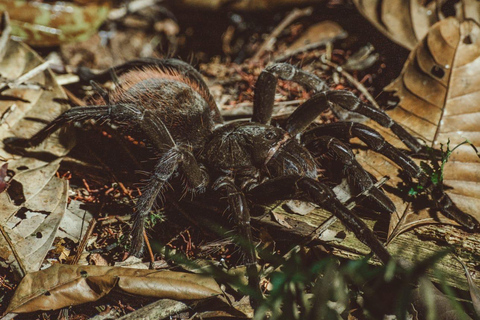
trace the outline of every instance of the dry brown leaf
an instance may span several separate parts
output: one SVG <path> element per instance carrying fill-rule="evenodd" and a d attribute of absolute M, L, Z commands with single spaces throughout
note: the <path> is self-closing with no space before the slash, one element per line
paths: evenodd
<path fill-rule="evenodd" d="M 435 315 L 434 319 L 441 320 L 471 320 L 472 318 L 467 315 L 465 311 L 457 309 L 452 303 L 452 298 L 448 296 L 437 288 L 428 278 L 423 277 L 419 279 L 418 285 L 411 294 L 412 298 L 412 303 L 415 314 L 413 318 L 417 320 L 422 319 L 427 319 Z"/>
<path fill-rule="evenodd" d="M 32 312 L 40 310 L 51 310 L 95 301 L 106 295 L 113 289 L 117 289 L 127 294 L 159 298 L 166 298 L 178 300 L 185 300 L 202 299 L 221 294 L 222 292 L 219 286 L 213 278 L 201 275 L 179 272 L 146 270 L 118 267 L 90 266 L 81 266 L 56 264 L 45 270 L 27 274 L 19 285 L 8 307 L 6 312 L 21 313 Z"/>
<path fill-rule="evenodd" d="M 50 70 L 43 70 L 21 83 L 18 79 L 43 64 L 41 58 L 26 45 L 8 39 L 8 32 L 4 31 L 0 43 L 0 68 L 3 79 L 0 85 L 3 89 L 0 101 L 0 157 L 8 161 L 8 173 L 14 177 L 8 181 L 10 187 L 4 192 L 0 193 L 0 257 L 21 274 L 38 270 L 54 238 L 65 209 L 67 197 L 67 183 L 54 176 L 59 166 L 60 158 L 66 154 L 72 145 L 72 139 L 66 139 L 67 145 L 60 143 L 57 134 L 51 137 L 40 146 L 24 156 L 20 156 L 13 151 L 4 149 L 3 140 L 8 137 L 17 136 L 26 137 L 30 136 L 59 114 L 68 109 L 68 105 L 58 102 L 66 99 L 64 92 L 56 82 Z"/>
<path fill-rule="evenodd" d="M 433 26 L 427 36 L 411 53 L 399 77 L 385 89 L 395 91 L 400 99 L 399 105 L 387 113 L 414 135 L 425 141 L 426 145 L 435 148 L 450 141 L 450 146 L 454 147 L 467 139 L 475 145 L 480 147 L 480 107 L 478 100 L 480 93 L 480 79 L 477 75 L 480 71 L 480 26 L 472 20 L 459 22 L 452 17 L 439 22 Z M 467 144 L 456 149 L 445 166 L 444 179 L 446 191 L 461 210 L 472 215 L 475 219 L 480 220 L 480 162 L 474 150 Z M 410 204 L 392 194 L 397 210 L 392 216 L 389 232 L 389 239 L 412 227 L 427 223 L 444 222 L 456 224 L 439 213 L 437 218 L 426 209 L 414 211 Z M 388 175 L 392 177 L 388 184 L 395 188 L 400 181 L 396 176 L 397 166 L 370 151 L 359 156 L 366 167 L 378 176 Z M 370 121 L 369 125 L 377 129 L 396 147 L 404 148 L 403 144 L 387 130 Z"/>
<path fill-rule="evenodd" d="M 276 61 L 283 60 L 300 52 L 313 49 L 317 47 L 331 43 L 338 39 L 342 39 L 347 37 L 347 33 L 338 23 L 326 20 L 318 23 L 311 26 L 306 30 L 302 34 L 298 39 L 289 46 L 285 50 L 281 55 L 275 58 Z"/>
<path fill-rule="evenodd" d="M 270 10 L 283 7 L 306 6 L 304 5 L 323 2 L 326 0 L 240 0 L 236 1 L 226 0 L 177 0 L 176 4 L 184 6 L 188 6 L 211 10 L 229 9 L 247 11 L 255 11 Z"/>
<path fill-rule="evenodd" d="M 353 0 L 359 11 L 379 30 L 394 42 L 410 50 L 425 36 L 432 25 L 445 17 L 442 12 L 447 6 L 451 4 L 444 0 L 438 1 L 412 0 Z M 461 0 L 454 8 L 457 17 L 461 20 L 469 18 L 480 22 L 480 2 L 473 0 Z"/>

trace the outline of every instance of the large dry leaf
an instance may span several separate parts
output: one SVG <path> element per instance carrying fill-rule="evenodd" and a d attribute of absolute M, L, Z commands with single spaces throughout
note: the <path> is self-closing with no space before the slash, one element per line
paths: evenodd
<path fill-rule="evenodd" d="M 72 140 L 67 138 L 68 143 L 64 144 L 60 143 L 58 134 L 46 140 L 42 145 L 23 156 L 4 150 L 3 139 L 14 136 L 28 137 L 69 107 L 60 101 L 66 99 L 64 92 L 56 82 L 50 70 L 45 70 L 26 80 L 27 88 L 14 81 L 43 63 L 40 57 L 24 44 L 8 40 L 8 32 L 3 32 L 0 44 L 0 72 L 5 81 L 1 84 L 3 88 L 0 101 L 0 158 L 8 160 L 8 173 L 14 177 L 8 182 L 9 188 L 0 194 L 0 224 L 2 228 L 0 238 L 0 257 L 22 275 L 26 272 L 37 271 L 53 241 L 57 229 L 65 210 L 67 198 L 67 183 L 54 176 L 59 166 L 60 158 L 68 152 L 72 144 Z"/>
<path fill-rule="evenodd" d="M 0 0 L 0 12 L 7 11 L 11 18 L 12 32 L 12 36 L 34 46 L 52 46 L 74 41 L 83 41 L 88 39 L 96 32 L 99 27 L 107 18 L 111 4 L 110 0 L 85 1 L 82 4 L 69 1 L 48 1 L 51 3 L 39 3 L 39 1 L 22 1 Z"/>
<path fill-rule="evenodd" d="M 428 146 L 435 148 L 450 141 L 450 146 L 454 147 L 467 139 L 475 145 L 480 147 L 480 106 L 478 102 L 480 95 L 480 26 L 472 20 L 460 22 L 453 18 L 449 18 L 436 23 L 425 38 L 411 53 L 400 75 L 386 90 L 394 90 L 400 99 L 399 105 L 387 113 L 414 135 L 425 141 Z M 467 144 L 455 150 L 445 167 L 444 178 L 446 192 L 462 210 L 480 221 L 480 162 L 474 150 Z M 433 214 L 426 209 L 415 211 L 410 204 L 392 194 L 397 210 L 392 217 L 389 233 L 391 238 L 411 227 L 429 223 L 442 222 L 455 223 L 439 214 Z M 389 175 L 393 179 L 388 183 L 395 188 L 400 181 L 396 176 L 397 166 L 370 151 L 366 154 L 360 155 L 365 166 L 378 176 Z M 406 147 L 389 131 L 370 121 L 369 125 L 377 129 L 395 146 L 401 148 Z"/>
<path fill-rule="evenodd" d="M 147 297 L 166 298 L 181 300 L 203 299 L 223 293 L 213 278 L 201 275 L 179 272 L 146 270 L 118 267 L 80 266 L 56 264 L 47 269 L 28 274 L 19 285 L 8 307 L 6 312 L 21 313 L 32 312 L 40 310 L 51 310 L 95 301 L 106 295 L 113 289 L 117 289 L 126 294 L 139 295 Z"/>
<path fill-rule="evenodd" d="M 441 10 L 449 11 L 454 10 L 457 17 L 461 20 L 470 18 L 480 22 L 480 2 L 473 0 L 462 0 L 453 7 L 449 7 L 452 3 L 445 0 L 437 1 L 413 0 L 353 0 L 359 11 L 379 30 L 393 41 L 411 51 L 421 39 L 425 36 L 432 25 L 445 17 Z"/>

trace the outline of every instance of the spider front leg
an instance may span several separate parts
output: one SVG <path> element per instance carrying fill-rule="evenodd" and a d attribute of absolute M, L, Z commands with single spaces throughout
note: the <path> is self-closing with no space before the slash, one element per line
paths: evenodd
<path fill-rule="evenodd" d="M 370 149 L 383 155 L 391 160 L 399 166 L 406 174 L 412 178 L 417 179 L 422 186 L 429 191 L 438 209 L 446 216 L 456 221 L 471 230 L 475 230 L 479 228 L 479 223 L 469 215 L 460 210 L 443 190 L 442 185 L 434 185 L 429 178 L 417 164 L 406 154 L 389 143 L 375 130 L 365 125 L 353 122 L 340 122 L 336 123 L 320 125 L 304 133 L 301 139 L 309 149 L 313 146 L 325 135 L 329 135 L 334 136 L 346 142 L 355 137 L 358 138 L 367 145 Z"/>
<path fill-rule="evenodd" d="M 179 171 L 183 173 L 187 182 L 187 189 L 195 192 L 199 192 L 203 191 L 208 183 L 208 176 L 205 169 L 197 163 L 193 155 L 188 149 L 181 146 L 174 145 L 160 157 L 156 165 L 153 173 L 147 180 L 145 185 L 142 189 L 142 194 L 137 201 L 135 208 L 135 215 L 134 222 L 131 233 L 131 246 L 129 253 L 134 256 L 141 257 L 143 252 L 144 238 L 145 222 L 150 212 L 170 179 L 175 172 Z"/>
<path fill-rule="evenodd" d="M 254 264 L 257 262 L 250 222 L 250 211 L 244 194 L 241 189 L 237 186 L 232 178 L 224 176 L 216 180 L 212 187 L 216 190 L 221 190 L 226 193 L 230 212 L 233 216 L 235 223 L 239 230 L 240 240 L 242 242 L 242 246 L 241 246 L 246 254 L 246 266 Z"/>
<path fill-rule="evenodd" d="M 364 103 L 351 92 L 343 90 L 333 90 L 316 93 L 311 99 L 315 100 L 318 104 L 309 103 L 305 103 L 297 108 L 287 119 L 286 128 L 291 134 L 296 134 L 302 132 L 319 114 L 325 110 L 325 106 L 332 107 L 336 106 L 349 111 L 358 113 L 367 117 L 373 120 L 382 126 L 391 130 L 408 148 L 417 153 L 425 148 L 417 140 L 400 125 L 388 116 L 384 111 Z"/>
<path fill-rule="evenodd" d="M 308 201 L 312 202 L 332 212 L 348 229 L 352 231 L 359 240 L 368 246 L 379 259 L 385 264 L 389 262 L 392 258 L 387 250 L 363 221 L 340 202 L 330 188 L 324 184 L 312 178 L 290 175 L 284 176 L 269 180 L 263 183 L 249 191 L 248 197 L 257 203 L 271 203 L 280 200 L 298 199 L 305 200 L 305 196 Z"/>
<path fill-rule="evenodd" d="M 390 130 L 399 137 L 402 142 L 414 152 L 419 152 L 424 148 L 417 140 L 401 126 L 392 119 L 383 111 L 374 107 L 364 103 L 351 92 L 342 90 L 334 90 L 330 91 L 324 81 L 318 77 L 312 74 L 285 63 L 278 63 L 268 67 L 262 72 L 257 81 L 255 90 L 254 103 L 253 121 L 267 124 L 270 122 L 273 109 L 275 91 L 278 78 L 296 82 L 316 92 L 312 97 L 294 111 L 287 120 L 285 129 L 293 136 L 305 130 L 309 124 L 313 122 L 322 112 L 331 107 L 339 107 L 345 110 L 358 113 L 371 119 Z"/>
<path fill-rule="evenodd" d="M 316 76 L 286 63 L 277 63 L 266 68 L 260 75 L 255 85 L 254 98 L 254 105 L 252 121 L 264 124 L 270 124 L 273 110 L 276 86 L 279 78 L 283 80 L 287 80 L 296 82 L 316 92 L 324 90 L 329 90 L 325 82 Z"/>
<path fill-rule="evenodd" d="M 223 176 L 216 180 L 212 187 L 216 190 L 223 190 L 227 195 L 229 205 L 229 209 L 234 218 L 235 223 L 239 230 L 239 242 L 243 251 L 246 255 L 245 263 L 248 277 L 249 287 L 254 289 L 259 300 L 262 296 L 262 292 L 260 288 L 260 280 L 257 268 L 257 257 L 252 234 L 250 212 L 248 204 L 244 193 L 235 183 L 232 177 Z M 254 306 L 256 301 L 252 301 Z"/>

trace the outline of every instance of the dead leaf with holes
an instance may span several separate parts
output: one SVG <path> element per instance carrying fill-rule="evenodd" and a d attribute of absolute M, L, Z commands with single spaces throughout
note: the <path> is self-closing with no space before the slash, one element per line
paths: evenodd
<path fill-rule="evenodd" d="M 222 290 L 214 279 L 208 276 L 181 272 L 146 270 L 118 267 L 92 266 L 81 266 L 56 264 L 47 269 L 27 274 L 18 286 L 6 312 L 11 313 L 23 313 L 47 310 L 53 310 L 95 301 L 109 294 L 113 289 L 125 294 L 157 298 L 166 298 L 178 300 L 194 300 L 207 298 L 221 294 Z"/>
<path fill-rule="evenodd" d="M 432 25 L 446 17 L 444 12 L 454 13 L 459 20 L 472 19 L 480 23 L 480 3 L 475 0 L 462 0 L 453 5 L 451 1 L 397 0 L 354 0 L 357 9 L 380 31 L 394 42 L 410 50 L 412 50 L 421 39 L 425 36 Z"/>
<path fill-rule="evenodd" d="M 68 109 L 68 105 L 60 101 L 67 99 L 62 89 L 56 82 L 51 72 L 37 54 L 24 44 L 9 40 L 7 23 L 0 39 L 1 98 L 0 103 L 0 158 L 8 160 L 8 174 L 10 178 L 6 191 L 0 193 L 0 258 L 20 275 L 38 270 L 54 239 L 58 227 L 65 211 L 68 187 L 67 182 L 55 176 L 62 157 L 68 152 L 72 145 L 72 140 L 67 138 L 62 144 L 58 135 L 54 135 L 37 148 L 33 149 L 21 156 L 13 150 L 5 150 L 3 142 L 5 138 L 14 136 L 29 137 L 59 114 Z"/>
<path fill-rule="evenodd" d="M 446 145 L 449 140 L 451 148 L 467 140 L 480 147 L 480 106 L 478 102 L 480 97 L 480 26 L 472 20 L 460 22 L 452 17 L 434 24 L 426 36 L 411 53 L 403 68 L 401 75 L 384 90 L 393 91 L 400 99 L 399 105 L 387 114 L 415 136 L 423 140 L 428 147 L 437 148 L 442 144 Z M 454 151 L 444 168 L 444 178 L 445 190 L 459 208 L 480 222 L 480 161 L 475 151 L 468 144 L 461 146 Z M 391 162 L 372 152 L 368 151 L 358 154 L 359 161 L 371 172 L 379 177 L 387 175 L 391 176 L 387 189 L 398 210 L 392 215 L 389 230 L 389 241 L 408 229 L 421 225 L 440 222 L 458 224 L 432 209 L 417 208 L 398 195 L 398 185 L 401 181 L 397 176 L 398 167 Z M 379 131 L 390 143 L 399 148 L 405 148 L 401 141 L 389 131 L 370 121 L 368 125 Z"/>

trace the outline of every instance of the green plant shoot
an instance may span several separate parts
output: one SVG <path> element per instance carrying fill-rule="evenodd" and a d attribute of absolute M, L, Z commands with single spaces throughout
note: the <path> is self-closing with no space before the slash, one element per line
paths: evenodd
<path fill-rule="evenodd" d="M 449 138 L 445 146 L 442 142 L 440 145 L 440 158 L 434 148 L 428 147 L 426 149 L 429 160 L 428 162 L 424 161 L 419 162 L 421 168 L 429 178 L 432 183 L 436 186 L 442 186 L 443 182 L 444 174 L 444 166 L 448 161 L 453 152 L 461 146 L 466 144 L 470 145 L 480 158 L 477 148 L 467 139 L 457 145 L 451 149 L 450 146 L 450 140 Z M 408 195 L 415 197 L 422 194 L 425 190 L 425 187 L 419 184 L 417 184 L 412 187 L 408 190 Z"/>

